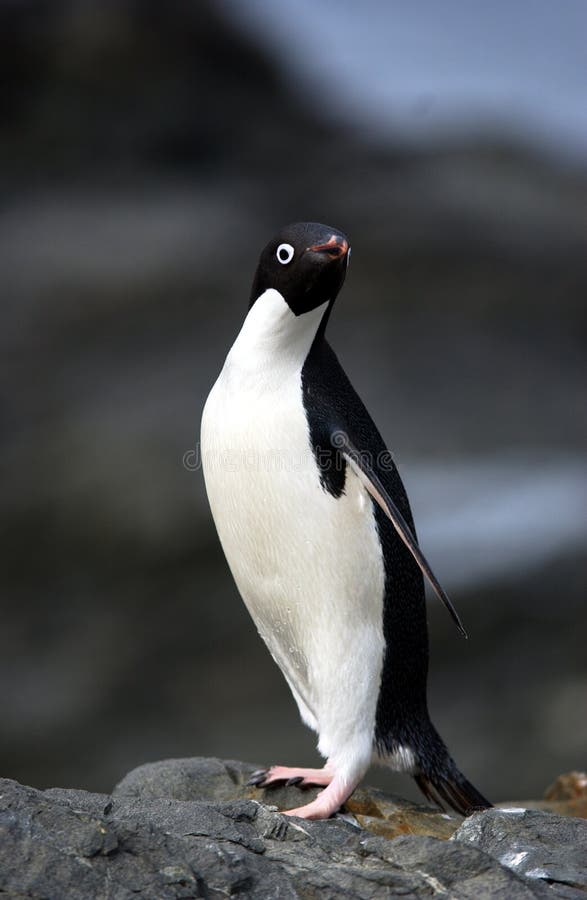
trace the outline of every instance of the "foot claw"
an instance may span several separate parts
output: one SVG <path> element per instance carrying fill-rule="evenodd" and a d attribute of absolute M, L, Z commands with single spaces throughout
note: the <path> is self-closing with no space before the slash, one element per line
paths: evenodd
<path fill-rule="evenodd" d="M 262 788 L 270 788 L 282 786 L 293 786 L 306 787 L 315 786 L 326 787 L 332 780 L 333 775 L 327 767 L 320 769 L 293 768 L 281 766 L 271 766 L 270 768 L 253 771 L 247 782 L 247 786 Z"/>
<path fill-rule="evenodd" d="M 262 786 L 268 775 L 269 770 L 263 769 L 254 771 L 246 783 L 248 786 Z"/>
<path fill-rule="evenodd" d="M 285 781 L 285 786 L 293 786 L 301 784 L 304 780 L 304 776 L 295 776 L 291 777 Z"/>

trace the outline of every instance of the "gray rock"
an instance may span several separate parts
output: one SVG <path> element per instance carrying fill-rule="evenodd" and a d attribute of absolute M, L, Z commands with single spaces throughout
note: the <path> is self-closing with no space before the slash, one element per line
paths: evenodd
<path fill-rule="evenodd" d="M 426 836 L 406 836 L 391 840 L 371 833 L 341 818 L 320 822 L 292 820 L 246 796 L 246 781 L 254 766 L 233 761 L 194 759 L 148 764 L 128 774 L 110 796 L 66 789 L 36 790 L 6 779 L 0 782 L 0 895 L 12 898 L 108 898 L 114 900 L 130 898 L 217 898 L 235 895 L 258 898 L 429 897 L 434 895 L 462 898 L 537 898 L 578 896 L 586 880 L 578 849 L 585 836 L 586 823 L 537 812 L 515 814 L 494 810 L 474 816 L 460 827 L 455 840 L 445 841 Z M 514 854 L 526 854 L 527 866 L 514 862 Z"/>
<path fill-rule="evenodd" d="M 224 811 L 209 804 L 177 800 L 112 801 L 105 795 L 85 795 L 78 791 L 39 792 L 4 779 L 0 784 L 0 890 L 10 897 L 53 898 L 112 898 L 116 900 L 139 896 L 156 900 L 207 896 L 213 898 L 239 893 L 262 897 L 295 897 L 288 877 L 279 866 L 264 855 L 265 845 L 251 824 L 258 810 L 251 802 L 247 811 L 235 803 Z"/>
<path fill-rule="evenodd" d="M 477 814 L 464 821 L 452 839 L 480 849 L 489 854 L 511 870 L 528 878 L 541 880 L 550 884 L 556 894 L 565 897 L 581 896 L 587 888 L 587 822 L 581 818 L 564 817 L 531 809 L 511 808 L 490 810 L 481 815 Z"/>
<path fill-rule="evenodd" d="M 247 783 L 252 773 L 263 766 L 232 760 L 222 760 L 214 758 L 195 757 L 185 759 L 161 761 L 140 766 L 128 773 L 114 789 L 113 796 L 129 796 L 143 799 L 156 798 L 173 798 L 183 800 L 225 801 L 237 798 L 258 800 L 282 810 L 300 805 L 300 793 L 298 789 L 284 786 L 263 790 L 249 788 Z M 316 796 L 318 789 L 304 789 L 304 798 L 308 802 Z"/>
<path fill-rule="evenodd" d="M 469 846 L 457 845 L 430 837 L 405 836 L 391 841 L 386 849 L 385 859 L 424 878 L 433 893 L 442 894 L 453 897 L 482 899 L 487 898 L 523 898 L 548 897 L 551 893 L 541 885 L 532 883 L 520 878 L 487 854 Z"/>
<path fill-rule="evenodd" d="M 129 772 L 114 789 L 113 796 L 127 796 L 151 799 L 164 797 L 185 800 L 193 799 L 215 801 L 232 800 L 246 784 L 253 771 L 262 767 L 236 761 L 194 757 L 185 759 L 167 760 L 143 765 Z"/>

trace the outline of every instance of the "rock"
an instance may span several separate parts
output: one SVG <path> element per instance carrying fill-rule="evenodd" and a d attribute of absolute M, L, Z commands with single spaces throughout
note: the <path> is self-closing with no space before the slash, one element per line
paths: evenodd
<path fill-rule="evenodd" d="M 114 789 L 113 796 L 126 796 L 144 799 L 169 798 L 184 800 L 217 801 L 232 800 L 236 797 L 244 797 L 246 782 L 255 768 L 261 768 L 237 761 L 195 757 L 145 764 L 131 771 Z"/>
<path fill-rule="evenodd" d="M 551 885 L 556 894 L 565 897 L 574 897 L 587 888 L 587 822 L 578 818 L 568 818 L 524 808 L 490 809 L 481 815 L 476 814 L 467 819 L 455 833 L 453 839 L 481 849 L 512 870 L 529 878 L 540 880 Z"/>
<path fill-rule="evenodd" d="M 463 821 L 463 817 L 453 812 L 449 814 L 421 804 L 417 804 L 385 793 L 379 790 L 371 788 L 357 790 L 346 804 L 347 809 L 352 813 L 363 828 L 376 834 L 388 838 L 393 838 L 408 834 L 429 836 L 447 840 L 454 833 Z"/>
<path fill-rule="evenodd" d="M 575 771 L 559 776 L 555 781 L 545 792 L 544 801 L 552 811 L 562 814 L 587 818 L 587 773 Z"/>
<path fill-rule="evenodd" d="M 128 796 L 140 798 L 171 798 L 183 800 L 195 800 L 218 801 L 240 799 L 250 799 L 280 809 L 292 808 L 300 804 L 300 791 L 293 787 L 280 787 L 267 790 L 250 787 L 247 783 L 252 773 L 261 766 L 237 761 L 195 757 L 177 760 L 167 760 L 138 767 L 129 773 L 114 789 L 113 796 Z M 302 794 L 308 801 L 317 795 L 318 789 L 308 789 Z"/>
<path fill-rule="evenodd" d="M 496 805 L 502 808 L 507 809 L 513 806 L 521 806 L 526 809 L 534 809 L 552 812 L 558 815 L 587 818 L 587 773 L 575 771 L 558 776 L 546 791 L 542 800 L 528 800 L 521 803 L 503 802 Z"/>
<path fill-rule="evenodd" d="M 114 789 L 113 796 L 118 797 L 126 796 L 144 799 L 163 798 L 216 801 L 238 799 L 250 799 L 281 810 L 299 806 L 301 802 L 308 802 L 316 796 L 318 789 L 304 789 L 302 793 L 294 786 L 265 789 L 249 787 L 247 783 L 253 771 L 261 767 L 232 760 L 228 761 L 208 758 L 191 758 L 165 761 L 141 766 L 129 773 Z M 383 837 L 392 838 L 406 834 L 421 834 L 446 839 L 456 831 L 463 819 L 454 813 L 450 815 L 370 788 L 356 790 L 345 808 L 363 828 Z"/>
<path fill-rule="evenodd" d="M 341 816 L 323 823 L 289 819 L 252 798 L 253 794 L 273 803 L 279 793 L 248 788 L 246 782 L 255 766 L 236 761 L 195 758 L 144 765 L 128 774 L 110 795 L 63 789 L 37 790 L 9 780 L 0 780 L 0 894 L 12 898 L 113 898 L 217 898 L 235 895 L 258 898 L 411 896 L 416 898 L 434 895 L 464 898 L 515 898 L 579 897 L 587 879 L 579 848 L 586 838 L 587 823 L 542 812 L 491 810 L 476 815 L 462 823 L 450 841 L 431 836 L 443 821 L 445 837 L 459 820 L 371 789 L 358 790 L 348 806 L 362 827 Z M 281 793 L 282 801 L 299 804 L 307 794 L 292 786 Z M 395 822 L 396 831 L 418 831 L 389 840 Z"/>
<path fill-rule="evenodd" d="M 390 863 L 408 870 L 424 878 L 429 894 L 478 900 L 501 897 L 513 900 L 520 898 L 549 897 L 549 891 L 539 884 L 534 884 L 515 875 L 508 868 L 498 864 L 492 857 L 471 847 L 460 846 L 456 850 L 454 844 L 427 837 L 406 836 L 387 843 L 385 859 Z"/>

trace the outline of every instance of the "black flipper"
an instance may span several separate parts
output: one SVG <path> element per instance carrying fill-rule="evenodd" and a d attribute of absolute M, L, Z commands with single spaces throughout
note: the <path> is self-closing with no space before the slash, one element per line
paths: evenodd
<path fill-rule="evenodd" d="M 398 508 L 385 488 L 379 475 L 372 453 L 366 449 L 360 450 L 345 431 L 336 429 L 332 431 L 331 440 L 333 447 L 337 448 L 349 462 L 356 473 L 360 478 L 367 490 L 392 523 L 396 531 L 414 558 L 424 576 L 428 579 L 435 592 L 449 612 L 453 620 L 464 637 L 468 637 L 457 612 L 435 575 L 419 547 L 415 537 Z"/>

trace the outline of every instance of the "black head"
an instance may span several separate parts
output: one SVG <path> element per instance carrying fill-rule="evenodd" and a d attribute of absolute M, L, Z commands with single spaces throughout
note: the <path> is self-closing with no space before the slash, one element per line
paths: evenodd
<path fill-rule="evenodd" d="M 274 289 L 282 295 L 296 317 L 336 298 L 344 281 L 350 253 L 349 243 L 345 235 L 336 229 L 317 223 L 297 223 L 286 226 L 267 244 L 261 255 L 253 283 L 250 301 L 250 307 L 268 289 Z"/>

